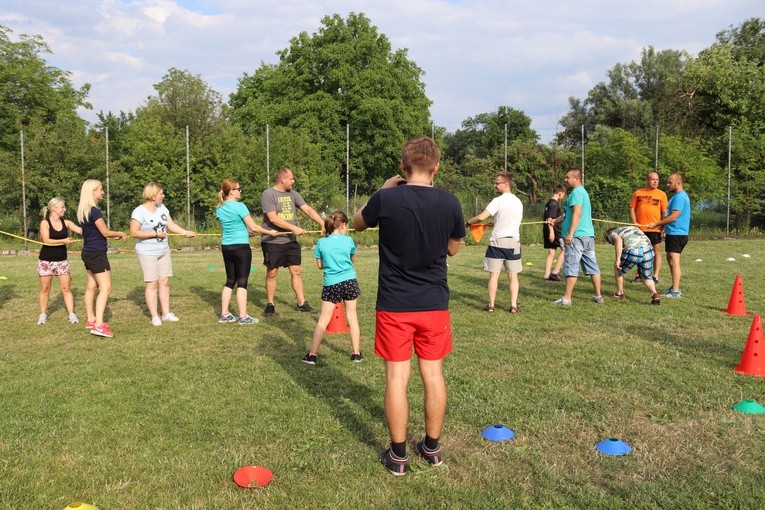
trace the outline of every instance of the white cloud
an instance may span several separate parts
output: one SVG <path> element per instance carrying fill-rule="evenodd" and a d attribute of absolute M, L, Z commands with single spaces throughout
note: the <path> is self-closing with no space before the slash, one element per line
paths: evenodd
<path fill-rule="evenodd" d="M 71 71 L 76 86 L 91 82 L 90 100 L 96 111 L 128 111 L 139 107 L 171 66 L 200 75 L 227 98 L 244 72 L 251 73 L 263 62 L 276 63 L 276 51 L 287 47 L 291 38 L 304 31 L 310 34 L 319 30 L 321 17 L 337 13 L 344 17 L 350 12 L 364 12 L 395 49 L 408 48 L 410 57 L 425 71 L 426 92 L 433 101 L 432 114 L 436 123 L 454 131 L 464 119 L 508 105 L 526 112 L 545 141 L 552 135 L 558 118 L 568 110 L 568 96 L 582 97 L 614 64 L 639 58 L 641 49 L 653 44 L 657 49 L 684 49 L 694 53 L 711 44 L 717 32 L 751 17 L 765 15 L 761 0 L 707 0 L 701 1 L 657 0 L 635 3 L 615 3 L 610 0 L 595 0 L 575 3 L 563 0 L 508 2 L 504 0 L 369 0 L 362 5 L 350 0 L 261 0 L 246 2 L 234 0 L 83 0 L 75 3 L 56 0 L 5 0 L 0 22 L 17 33 L 41 34 L 54 53 L 48 61 L 61 69 Z M 84 117 L 94 122 L 95 112 L 82 112 Z"/>

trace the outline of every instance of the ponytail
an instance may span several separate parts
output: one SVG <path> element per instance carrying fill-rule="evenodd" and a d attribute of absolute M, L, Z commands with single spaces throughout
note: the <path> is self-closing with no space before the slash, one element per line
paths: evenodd
<path fill-rule="evenodd" d="M 339 228 L 343 225 L 348 223 L 348 218 L 346 214 L 342 211 L 335 211 L 327 217 L 324 221 L 324 225 L 325 235 L 328 236 L 332 234 L 335 230 Z"/>

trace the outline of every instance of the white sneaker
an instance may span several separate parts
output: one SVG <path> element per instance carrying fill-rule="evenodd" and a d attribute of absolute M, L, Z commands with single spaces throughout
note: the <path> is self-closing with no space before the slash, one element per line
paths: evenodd
<path fill-rule="evenodd" d="M 162 319 L 161 321 L 160 317 L 153 317 L 151 321 L 152 325 L 155 326 L 162 326 Z"/>
<path fill-rule="evenodd" d="M 43 313 L 41 313 L 38 318 L 37 324 L 39 325 L 43 325 L 47 323 L 47 314 Z"/>
<path fill-rule="evenodd" d="M 558 306 L 572 306 L 572 300 L 568 300 L 563 297 L 562 297 L 557 300 L 553 301 L 552 304 Z"/>
<path fill-rule="evenodd" d="M 163 321 L 172 322 L 176 322 L 180 320 L 180 319 L 171 312 L 168 313 L 168 314 L 163 317 L 162 318 Z"/>
<path fill-rule="evenodd" d="M 79 323 L 79 322 L 78 318 L 74 312 L 72 312 L 71 314 L 70 312 L 68 319 L 71 324 L 75 324 Z"/>

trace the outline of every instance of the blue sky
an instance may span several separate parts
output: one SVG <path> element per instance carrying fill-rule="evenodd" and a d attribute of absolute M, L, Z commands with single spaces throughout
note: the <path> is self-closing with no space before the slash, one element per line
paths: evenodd
<path fill-rule="evenodd" d="M 262 62 L 276 63 L 275 52 L 288 46 L 289 39 L 301 32 L 315 33 L 324 15 L 364 12 L 396 48 L 407 48 L 411 59 L 426 72 L 424 80 L 434 122 L 454 132 L 465 119 L 506 105 L 526 112 L 544 142 L 555 134 L 557 120 L 568 110 L 568 96 L 583 97 L 592 86 L 606 79 L 606 72 L 617 63 L 637 60 L 643 47 L 684 50 L 694 54 L 712 43 L 717 32 L 751 17 L 765 17 L 765 0 L 645 0 L 640 2 L 539 0 L 370 0 L 363 2 L 344 0 L 79 0 L 4 0 L 0 13 L 0 22 L 18 34 L 40 34 L 54 53 L 47 58 L 51 64 L 72 72 L 72 81 L 78 86 L 90 82 L 93 111 L 81 111 L 82 117 L 95 122 L 97 111 L 133 111 L 155 92 L 153 88 L 171 66 L 197 74 L 227 99 L 244 72 L 252 73 Z"/>

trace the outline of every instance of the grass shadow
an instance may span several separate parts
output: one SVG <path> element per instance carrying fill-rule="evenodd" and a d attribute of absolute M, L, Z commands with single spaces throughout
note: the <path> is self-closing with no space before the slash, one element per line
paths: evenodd
<path fill-rule="evenodd" d="M 313 331 L 295 321 L 280 321 L 285 335 L 263 335 L 263 345 L 266 349 L 263 353 L 276 363 L 307 393 L 330 408 L 337 421 L 347 430 L 356 436 L 360 442 L 367 445 L 376 452 L 382 450 L 385 446 L 374 429 L 368 424 L 369 420 L 359 415 L 359 411 L 365 412 L 375 420 L 384 420 L 384 409 L 376 400 L 376 393 L 367 386 L 348 376 L 347 371 L 335 366 L 325 364 L 320 360 L 316 366 L 306 365 L 299 360 L 306 351 L 306 342 L 301 339 L 310 339 Z M 348 358 L 348 367 L 356 367 Z M 326 349 L 330 345 L 322 344 Z"/>
<path fill-rule="evenodd" d="M 0 287 L 0 308 L 4 307 L 6 303 L 15 297 L 15 284 L 5 284 Z"/>
<path fill-rule="evenodd" d="M 142 315 L 146 317 L 151 319 L 151 317 L 145 302 L 145 287 L 134 287 L 126 294 L 126 299 L 133 302 L 141 311 Z"/>
<path fill-rule="evenodd" d="M 190 286 L 189 289 L 192 293 L 196 294 L 203 302 L 210 306 L 216 316 L 218 316 L 221 305 L 221 290 L 213 291 L 208 287 L 198 286 Z"/>
<path fill-rule="evenodd" d="M 649 326 L 637 329 L 625 329 L 626 333 L 640 336 L 650 342 L 659 343 L 687 354 L 696 356 L 700 355 L 722 367 L 730 367 L 733 361 L 737 362 L 741 355 L 741 348 L 735 348 L 721 342 L 711 341 L 707 335 L 701 335 L 697 338 L 692 339 L 668 333 L 666 329 L 656 326 Z"/>

